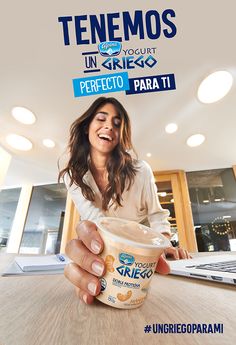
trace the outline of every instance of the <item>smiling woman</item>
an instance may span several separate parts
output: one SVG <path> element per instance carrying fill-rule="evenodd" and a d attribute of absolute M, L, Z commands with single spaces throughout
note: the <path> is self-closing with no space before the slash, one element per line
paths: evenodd
<path fill-rule="evenodd" d="M 130 121 L 127 113 L 123 106 L 114 98 L 110 98 L 100 97 L 93 103 L 87 111 L 72 124 L 69 146 L 70 158 L 66 168 L 61 171 L 58 178 L 65 176 L 66 183 L 70 179 L 69 185 L 71 187 L 73 183 L 81 188 L 82 195 L 91 202 L 95 202 L 95 196 L 91 186 L 84 181 L 85 174 L 91 170 L 94 180 L 102 184 L 102 193 L 103 197 L 102 204 L 102 209 L 106 210 L 110 201 L 114 204 L 121 206 L 121 196 L 126 186 L 129 189 L 134 179 L 136 169 L 135 169 L 132 158 L 127 151 L 133 149 L 131 141 L 131 130 Z"/>
<path fill-rule="evenodd" d="M 131 127 L 128 114 L 120 102 L 114 98 L 100 97 L 91 105 L 87 111 L 72 124 L 70 132 L 69 149 L 69 160 L 66 167 L 59 173 L 59 179 L 63 177 L 71 197 L 80 214 L 80 219 L 84 221 L 77 224 L 77 233 L 80 239 L 74 239 L 67 244 L 65 251 L 73 262 L 65 268 L 65 275 L 77 288 L 78 295 L 88 304 L 92 303 L 94 296 L 98 295 L 101 289 L 101 284 L 98 278 L 104 274 L 105 268 L 104 260 L 100 256 L 94 255 L 100 253 L 104 245 L 94 222 L 103 216 L 121 218 L 148 225 L 156 232 L 160 232 L 169 236 L 170 232 L 170 225 L 168 221 L 169 211 L 161 207 L 158 197 L 155 179 L 150 166 L 145 162 L 132 157 L 130 152 L 134 151 L 131 140 Z M 170 253 L 176 258 L 188 258 L 188 252 L 182 249 L 176 249 L 172 247 L 166 253 Z M 169 266 L 162 257 L 157 263 L 157 271 L 161 273 L 169 273 Z"/>

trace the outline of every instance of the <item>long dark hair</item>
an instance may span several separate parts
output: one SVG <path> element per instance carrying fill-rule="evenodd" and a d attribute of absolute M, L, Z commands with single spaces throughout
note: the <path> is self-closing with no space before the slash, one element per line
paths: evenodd
<path fill-rule="evenodd" d="M 118 206 L 122 206 L 121 202 L 122 198 L 122 194 L 125 188 L 129 190 L 134 180 L 137 170 L 134 165 L 136 159 L 133 158 L 128 151 L 133 151 L 137 157 L 136 153 L 131 142 L 131 129 L 130 120 L 127 112 L 119 101 L 112 97 L 100 97 L 92 103 L 92 104 L 86 112 L 72 123 L 70 130 L 70 137 L 68 146 L 69 154 L 69 160 L 66 167 L 60 171 L 58 179 L 60 181 L 67 173 L 70 178 L 70 186 L 74 183 L 81 188 L 82 193 L 85 198 L 91 201 L 95 201 L 94 193 L 90 187 L 83 181 L 83 177 L 89 169 L 89 163 L 88 159 L 90 151 L 90 145 L 88 137 L 88 132 L 89 126 L 99 108 L 108 103 L 114 106 L 121 120 L 120 135 L 119 142 L 112 152 L 106 166 L 108 173 L 108 184 L 103 195 L 102 206 L 103 210 L 107 210 L 110 200 Z"/>

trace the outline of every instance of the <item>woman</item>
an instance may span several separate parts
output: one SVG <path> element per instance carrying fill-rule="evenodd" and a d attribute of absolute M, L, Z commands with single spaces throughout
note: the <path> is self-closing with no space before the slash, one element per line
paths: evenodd
<path fill-rule="evenodd" d="M 132 158 L 130 151 L 134 151 L 131 141 L 131 129 L 129 117 L 126 111 L 119 101 L 114 98 L 99 97 L 90 107 L 87 111 L 72 124 L 70 134 L 69 148 L 70 156 L 67 166 L 59 173 L 59 179 L 63 177 L 69 192 L 78 210 L 82 220 L 77 226 L 76 230 L 79 238 L 69 242 L 66 247 L 66 253 L 74 262 L 65 267 L 65 276 L 75 285 L 78 296 L 90 305 L 93 301 L 94 297 L 100 293 L 100 283 L 98 278 L 104 274 L 105 270 L 104 261 L 97 254 L 101 253 L 103 248 L 103 242 L 92 221 L 103 216 L 118 217 L 133 220 L 148 225 L 169 237 L 170 233 L 170 226 L 168 221 L 169 211 L 161 208 L 158 198 L 154 177 L 150 166 L 145 162 Z M 165 253 L 170 254 L 176 259 L 189 257 L 188 252 L 182 249 L 169 248 Z M 169 266 L 162 256 L 157 264 L 157 272 L 165 274 L 169 273 Z"/>

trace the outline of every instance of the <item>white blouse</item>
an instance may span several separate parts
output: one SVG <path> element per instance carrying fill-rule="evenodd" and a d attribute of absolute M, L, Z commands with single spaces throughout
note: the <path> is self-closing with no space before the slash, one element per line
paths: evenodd
<path fill-rule="evenodd" d="M 129 190 L 130 191 L 124 190 L 121 201 L 122 207 L 114 205 L 111 205 L 113 201 L 110 201 L 107 211 L 102 210 L 102 195 L 89 169 L 83 178 L 84 182 L 91 187 L 95 195 L 95 201 L 93 202 L 88 200 L 83 196 L 80 188 L 74 184 L 70 187 L 69 184 L 70 180 L 68 175 L 65 175 L 65 183 L 72 200 L 73 200 L 82 220 L 89 220 L 93 221 L 103 216 L 117 217 L 138 222 L 149 226 L 156 231 L 170 233 L 170 224 L 167 219 L 170 213 L 168 210 L 162 208 L 159 201 L 157 193 L 157 189 L 154 176 L 151 168 L 147 162 L 139 160 L 135 166 L 138 170 L 135 176 L 134 181 Z"/>

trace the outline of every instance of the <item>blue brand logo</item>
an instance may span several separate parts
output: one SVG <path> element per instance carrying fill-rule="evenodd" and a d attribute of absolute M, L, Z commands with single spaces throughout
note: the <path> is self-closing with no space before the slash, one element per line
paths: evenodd
<path fill-rule="evenodd" d="M 126 253 L 120 253 L 119 255 L 119 259 L 120 263 L 121 263 L 125 265 L 130 266 L 134 263 L 135 259 L 133 256 Z"/>
<path fill-rule="evenodd" d="M 122 46 L 120 42 L 116 41 L 107 41 L 105 42 L 101 42 L 98 46 L 99 53 L 103 56 L 116 56 L 116 55 L 120 54 Z"/>

